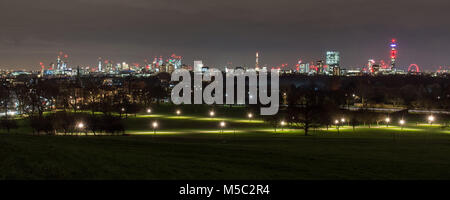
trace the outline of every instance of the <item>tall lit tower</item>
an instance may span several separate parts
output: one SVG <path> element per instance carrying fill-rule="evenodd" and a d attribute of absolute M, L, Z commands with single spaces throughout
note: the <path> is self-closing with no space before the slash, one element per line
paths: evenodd
<path fill-rule="evenodd" d="M 340 70 L 340 55 L 338 51 L 327 51 L 326 54 L 326 65 L 328 65 L 328 69 L 327 69 L 329 74 L 333 74 L 336 67 L 336 70 Z"/>
<path fill-rule="evenodd" d="M 99 57 L 98 60 L 98 71 L 101 72 L 102 72 L 102 57 Z"/>
<path fill-rule="evenodd" d="M 390 44 L 391 52 L 391 70 L 395 68 L 397 56 L 397 41 L 396 39 L 392 39 Z"/>
<path fill-rule="evenodd" d="M 62 62 L 62 69 L 65 70 L 67 69 L 68 59 L 69 55 L 68 57 L 68 54 L 64 54 L 64 58 Z"/>
<path fill-rule="evenodd" d="M 256 60 L 255 69 L 258 70 L 259 70 L 259 52 L 256 52 Z"/>
<path fill-rule="evenodd" d="M 59 55 L 57 58 L 56 64 L 57 62 L 57 70 L 61 70 L 62 60 L 61 62 L 61 58 Z"/>

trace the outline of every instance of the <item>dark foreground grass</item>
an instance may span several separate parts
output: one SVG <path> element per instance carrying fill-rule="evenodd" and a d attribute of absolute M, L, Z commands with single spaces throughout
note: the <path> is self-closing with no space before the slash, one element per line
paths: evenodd
<path fill-rule="evenodd" d="M 313 136 L 302 136 L 302 134 L 285 133 L 276 135 L 264 132 L 220 135 L 214 134 L 194 134 L 129 136 L 41 136 L 0 134 L 0 179 L 297 179 L 443 179 L 450 179 L 450 135 L 419 132 L 404 134 L 393 135 L 386 131 L 373 129 L 366 131 L 362 129 L 360 133 L 346 132 L 339 134 L 318 132 Z"/>

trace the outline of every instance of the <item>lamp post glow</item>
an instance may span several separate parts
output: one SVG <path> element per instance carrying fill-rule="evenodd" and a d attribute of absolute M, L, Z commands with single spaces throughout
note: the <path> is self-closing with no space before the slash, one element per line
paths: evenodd
<path fill-rule="evenodd" d="M 181 114 L 181 111 L 180 110 L 176 110 L 176 114 L 179 115 Z"/>
<path fill-rule="evenodd" d="M 151 113 L 151 109 L 147 109 L 147 113 Z"/>
<path fill-rule="evenodd" d="M 82 129 L 84 128 L 84 124 L 81 122 L 80 121 L 77 125 L 77 128 Z"/>
<path fill-rule="evenodd" d="M 248 117 L 250 121 L 252 120 L 253 116 L 253 114 L 252 113 L 248 113 Z"/>
<path fill-rule="evenodd" d="M 283 130 L 283 129 L 286 124 L 286 122 L 285 121 L 281 121 L 280 125 L 281 123 L 282 132 Z"/>
<path fill-rule="evenodd" d="M 215 116 L 215 112 L 214 111 L 210 111 L 209 115 L 211 116 L 209 117 L 214 117 Z"/>
<path fill-rule="evenodd" d="M 125 108 L 121 108 L 120 116 L 123 116 L 121 115 L 125 112 Z M 125 117 L 127 118 L 127 114 Z"/>
<path fill-rule="evenodd" d="M 156 121 L 152 123 L 153 130 L 154 132 L 154 136 L 156 134 L 156 130 L 158 126 L 158 121 L 157 123 Z"/>
<path fill-rule="evenodd" d="M 226 124 L 223 120 L 221 123 L 220 121 L 220 126 L 221 130 L 220 133 L 223 133 L 223 129 L 225 128 Z"/>
<path fill-rule="evenodd" d="M 81 133 L 85 127 L 84 123 L 82 122 L 80 122 L 76 124 L 76 129 L 77 127 L 80 131 Z M 87 136 L 87 131 L 86 134 Z"/>
<path fill-rule="evenodd" d="M 405 123 L 405 120 L 401 119 L 399 122 L 399 124 L 401 125 L 401 129 L 402 131 Z"/>
<path fill-rule="evenodd" d="M 428 118 L 428 120 L 430 124 L 431 126 L 433 122 L 434 122 L 435 118 L 433 115 L 432 116 L 431 114 Z"/>
<path fill-rule="evenodd" d="M 385 120 L 386 124 L 387 128 L 391 120 L 388 116 Z"/>
<path fill-rule="evenodd" d="M 347 121 L 346 120 L 345 118 L 341 118 L 341 122 L 343 127 L 345 125 L 343 124 Z"/>

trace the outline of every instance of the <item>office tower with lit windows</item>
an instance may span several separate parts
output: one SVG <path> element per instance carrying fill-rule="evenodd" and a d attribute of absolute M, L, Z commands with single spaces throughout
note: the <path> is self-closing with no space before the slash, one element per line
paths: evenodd
<path fill-rule="evenodd" d="M 327 51 L 326 54 L 326 65 L 328 66 L 328 70 L 327 68 L 329 74 L 335 74 L 335 72 L 334 68 L 339 68 L 340 66 L 340 56 L 339 52 L 335 51 Z"/>

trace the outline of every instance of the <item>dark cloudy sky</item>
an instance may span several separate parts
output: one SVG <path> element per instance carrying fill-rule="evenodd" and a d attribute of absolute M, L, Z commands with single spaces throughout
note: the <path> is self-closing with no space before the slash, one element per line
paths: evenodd
<path fill-rule="evenodd" d="M 59 51 L 68 52 L 71 65 L 95 65 L 98 56 L 120 62 L 142 62 L 147 58 L 174 53 L 184 56 L 184 63 L 192 64 L 194 59 L 202 59 L 207 65 L 219 67 L 231 62 L 235 65 L 254 65 L 255 51 L 261 51 L 261 64 L 274 65 L 281 63 L 295 63 L 297 59 L 308 60 L 323 58 L 326 50 L 336 50 L 341 52 L 343 66 L 361 66 L 370 58 L 387 60 L 389 55 L 388 46 L 389 40 L 394 37 L 399 40 L 399 65 L 405 66 L 415 62 L 424 68 L 433 69 L 440 65 L 450 65 L 450 0 L 444 0 L 70 0 L 0 0 L 0 67 L 37 69 L 40 61 L 47 63 L 52 62 Z"/>

